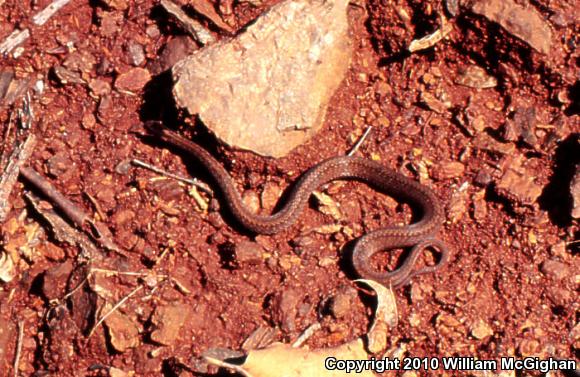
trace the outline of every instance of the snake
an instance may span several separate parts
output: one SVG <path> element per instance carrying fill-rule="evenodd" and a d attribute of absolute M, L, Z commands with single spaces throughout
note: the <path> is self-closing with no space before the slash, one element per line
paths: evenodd
<path fill-rule="evenodd" d="M 145 122 L 145 128 L 160 140 L 184 151 L 200 162 L 214 180 L 222 194 L 227 208 L 237 222 L 248 231 L 258 234 L 273 235 L 292 226 L 297 220 L 307 205 L 312 192 L 331 181 L 340 180 L 356 180 L 367 184 L 378 191 L 406 202 L 422 212 L 419 220 L 408 225 L 383 227 L 367 233 L 356 239 L 351 253 L 352 265 L 355 271 L 361 278 L 374 280 L 384 285 L 395 288 L 405 285 L 415 276 L 438 271 L 449 261 L 449 250 L 446 244 L 435 237 L 443 222 L 443 211 L 439 201 L 432 190 L 416 181 L 386 167 L 375 161 L 355 156 L 338 156 L 326 159 L 307 170 L 293 185 L 284 203 L 276 212 L 269 215 L 256 214 L 246 207 L 230 174 L 205 148 L 168 129 L 157 121 Z M 378 252 L 410 247 L 411 250 L 399 268 L 392 271 L 380 271 L 372 267 L 371 258 Z M 438 251 L 439 257 L 435 265 L 425 266 L 416 270 L 414 266 L 426 248 L 432 248 Z"/>

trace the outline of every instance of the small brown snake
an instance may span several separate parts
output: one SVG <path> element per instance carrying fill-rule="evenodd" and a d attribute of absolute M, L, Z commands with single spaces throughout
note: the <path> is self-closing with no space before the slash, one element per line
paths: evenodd
<path fill-rule="evenodd" d="M 268 216 L 257 215 L 246 208 L 232 178 L 219 162 L 208 152 L 200 146 L 165 128 L 157 122 L 148 122 L 145 127 L 162 140 L 191 154 L 202 164 L 213 177 L 224 197 L 229 210 L 239 223 L 246 229 L 259 234 L 274 234 L 293 225 L 305 207 L 312 192 L 328 182 L 340 179 L 352 179 L 364 182 L 380 191 L 401 199 L 421 209 L 423 218 L 411 225 L 380 228 L 362 236 L 357 240 L 352 253 L 352 262 L 355 270 L 362 278 L 375 280 L 386 286 L 398 287 L 406 284 L 414 276 L 437 271 L 447 262 L 449 253 L 445 244 L 434 238 L 443 221 L 443 214 L 440 204 L 432 191 L 419 183 L 381 165 L 375 161 L 353 156 L 339 156 L 322 161 L 305 172 L 294 185 L 284 206 L 275 213 Z M 410 254 L 398 269 L 388 272 L 380 272 L 371 268 L 370 259 L 376 252 L 407 247 L 412 247 Z M 441 254 L 437 264 L 413 270 L 414 265 L 423 251 L 431 246 Z"/>

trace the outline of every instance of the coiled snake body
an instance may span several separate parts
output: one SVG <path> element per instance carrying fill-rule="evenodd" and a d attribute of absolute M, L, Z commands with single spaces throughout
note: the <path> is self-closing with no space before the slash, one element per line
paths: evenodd
<path fill-rule="evenodd" d="M 322 161 L 308 170 L 294 185 L 283 207 L 272 215 L 264 216 L 253 213 L 246 208 L 238 191 L 230 175 L 212 155 L 200 146 L 161 126 L 156 122 L 150 122 L 146 127 L 162 140 L 187 152 L 196 158 L 214 178 L 225 199 L 225 203 L 231 213 L 240 224 L 249 231 L 261 234 L 274 234 L 293 225 L 306 206 L 312 192 L 328 182 L 341 179 L 352 179 L 367 183 L 379 191 L 403 200 L 422 210 L 422 219 L 410 225 L 380 228 L 362 236 L 357 240 L 352 252 L 352 261 L 354 269 L 363 278 L 375 280 L 387 286 L 398 287 L 404 285 L 414 276 L 434 272 L 441 268 L 448 260 L 448 249 L 444 243 L 434 238 L 443 220 L 443 212 L 435 195 L 429 188 L 392 170 L 386 168 L 375 161 L 353 156 L 339 156 Z M 381 272 L 371 268 L 370 259 L 376 252 L 407 247 L 412 247 L 410 254 L 397 270 L 387 272 Z M 439 250 L 440 257 L 436 265 L 413 270 L 414 265 L 422 252 L 426 247 L 433 247 Z"/>

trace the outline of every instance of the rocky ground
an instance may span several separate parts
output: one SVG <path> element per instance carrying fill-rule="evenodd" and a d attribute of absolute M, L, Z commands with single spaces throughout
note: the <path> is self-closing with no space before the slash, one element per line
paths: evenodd
<path fill-rule="evenodd" d="M 231 173 L 250 208 L 269 213 L 284 190 L 303 172 L 324 158 L 347 153 L 371 125 L 372 129 L 356 153 L 379 162 L 432 188 L 446 208 L 446 222 L 439 235 L 454 249 L 448 267 L 437 273 L 416 278 L 410 285 L 395 291 L 396 317 L 374 356 L 468 356 L 494 360 L 505 356 L 574 359 L 580 358 L 578 223 L 580 208 L 578 73 L 579 22 L 575 2 L 562 0 L 517 1 L 354 1 L 345 5 L 345 28 L 352 51 L 349 68 L 332 73 L 345 76 L 337 85 L 314 68 L 299 80 L 311 88 L 337 86 L 318 101 L 328 105 L 325 117 L 301 105 L 292 113 L 307 116 L 312 127 L 290 152 L 280 150 L 279 127 L 254 154 L 242 142 L 245 152 L 229 146 L 237 143 L 205 127 L 231 116 L 228 105 L 200 119 L 189 116 L 183 98 L 173 91 L 171 67 L 185 56 L 229 41 L 276 3 L 258 0 L 212 2 L 208 0 L 150 1 L 107 0 L 63 2 L 52 16 L 42 12 L 51 2 L 0 0 L 0 132 L 3 141 L 0 156 L 0 370 L 2 375 L 113 376 L 209 376 L 230 374 L 206 360 L 239 356 L 276 341 L 291 344 L 314 324 L 305 345 L 326 350 L 367 336 L 376 309 L 372 291 L 356 282 L 348 258 L 342 256 L 350 241 L 375 228 L 410 221 L 411 209 L 358 183 L 331 184 L 319 193 L 294 227 L 273 236 L 252 235 L 239 228 L 207 189 L 141 167 L 147 165 L 212 184 L 199 166 L 185 155 L 144 134 L 143 121 L 157 119 L 206 147 Z M 220 74 L 245 73 L 239 60 L 219 63 Z M 315 14 L 305 25 L 323 28 L 339 19 Z M 331 49 L 312 61 L 338 63 L 345 56 Z M 396 266 L 398 253 L 376 256 L 376 266 Z M 214 105 L 226 93 L 235 102 L 247 94 L 217 92 L 203 99 Z M 271 65 L 295 69 L 313 56 Z M 457 372 L 438 370 L 419 374 L 452 376 Z M 271 54 L 268 50 L 258 58 L 267 66 Z M 285 69 L 276 76 L 292 81 Z M 497 373 L 463 372 L 481 377 Z M 239 135 L 250 133 L 241 121 Z M 383 375 L 418 375 L 401 371 Z M 312 89 L 300 95 L 312 96 L 319 91 Z"/>

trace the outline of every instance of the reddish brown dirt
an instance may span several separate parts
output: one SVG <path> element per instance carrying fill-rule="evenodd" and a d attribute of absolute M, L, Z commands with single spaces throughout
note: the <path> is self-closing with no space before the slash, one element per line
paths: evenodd
<path fill-rule="evenodd" d="M 328 190 L 344 212 L 343 226 L 354 231 L 324 235 L 310 230 L 336 221 L 318 211 L 314 202 L 295 227 L 274 236 L 252 236 L 239 229 L 212 199 L 209 210 L 201 210 L 184 186 L 137 167 L 122 168 L 134 157 L 173 172 L 207 179 L 187 157 L 143 136 L 142 120 L 163 119 L 171 126 L 193 122 L 173 108 L 167 74 L 156 75 L 144 89 L 130 93 L 115 86 L 116 79 L 133 68 L 127 48 L 133 41 L 144 47 L 146 61 L 141 65 L 151 70 L 167 42 L 184 33 L 152 0 L 129 2 L 127 9 L 118 10 L 103 3 L 74 0 L 42 27 L 32 26 L 30 18 L 49 2 L 0 1 L 0 39 L 17 27 L 31 27 L 32 35 L 20 57 L 3 59 L 0 68 L 14 68 L 17 78 L 32 76 L 44 80 L 45 93 L 32 99 L 35 117 L 31 131 L 40 138 L 29 164 L 72 201 L 111 228 L 113 240 L 123 248 L 122 254 L 103 251 L 90 267 L 170 276 L 186 288 L 181 290 L 167 281 L 153 287 L 137 277 L 96 274 L 67 300 L 63 297 L 82 281 L 88 269 L 78 261 L 79 248 L 55 240 L 50 227 L 22 196 L 31 186 L 19 181 L 11 197 L 13 209 L 2 227 L 2 247 L 16 256 L 17 278 L 0 286 L 0 375 L 12 375 L 19 321 L 23 326 L 20 375 L 103 376 L 111 366 L 139 376 L 217 375 L 215 367 L 201 373 L 200 355 L 210 349 L 237 349 L 258 327 L 277 328 L 274 340 L 293 342 L 311 323 L 321 322 L 322 328 L 307 341 L 312 348 L 336 345 L 366 334 L 372 319 L 373 300 L 363 293 L 352 295 L 352 272 L 343 253 L 347 242 L 371 229 L 410 219 L 409 210 L 357 183 L 334 186 Z M 242 189 L 259 194 L 270 182 L 283 189 L 317 161 L 347 151 L 370 123 L 375 127 L 358 154 L 377 160 L 432 187 L 450 210 L 440 236 L 454 249 L 448 267 L 437 274 L 418 277 L 411 285 L 396 291 L 400 324 L 390 333 L 388 348 L 405 347 L 408 356 L 468 356 L 498 360 L 501 356 L 579 358 L 580 334 L 578 311 L 578 223 L 570 218 L 569 181 L 579 153 L 577 23 L 570 22 L 563 0 L 530 2 L 553 25 L 555 49 L 549 57 L 538 53 L 497 26 L 468 12 L 458 16 L 448 37 L 429 50 L 411 54 L 403 52 L 410 41 L 434 31 L 444 10 L 438 1 L 368 1 L 348 7 L 355 54 L 349 74 L 332 100 L 323 131 L 285 158 L 272 160 L 224 149 L 198 125 L 193 132 L 180 128 L 217 155 Z M 536 110 L 535 145 L 507 141 L 513 149 L 508 155 L 484 150 L 458 120 L 467 112 L 482 117 L 486 133 L 501 141 L 501 130 L 512 111 L 531 107 Z M 517 154 L 523 156 L 525 171 L 542 189 L 542 195 L 528 206 L 496 189 L 498 182 Z M 109 325 L 100 325 L 88 336 L 97 318 L 139 286 L 119 310 L 121 323 L 135 329 L 135 344 L 121 352 L 112 344 Z M 154 341 L 155 313 L 173 304 L 188 314 L 183 326 L 169 346 Z M 459 70 L 471 63 L 485 68 L 501 83 L 494 89 L 473 89 L 453 84 Z M 256 6 L 235 2 L 232 17 L 237 31 L 270 5 Z M 87 84 L 64 84 L 53 71 L 59 64 L 77 71 Z M 438 113 L 420 101 L 424 92 L 443 96 L 453 105 Z M 263 248 L 257 259 L 244 258 L 235 245 L 254 238 Z M 463 174 L 435 179 L 438 167 L 457 160 L 464 166 Z M 1 135 L 7 134 L 9 120 L 20 104 L 0 108 Z M 331 315 L 329 301 L 338 296 L 350 298 L 348 309 Z M 8 151 L 25 136 L 10 133 L 2 146 Z M 396 263 L 384 255 L 375 262 Z M 411 16 L 407 22 L 401 18 L 401 9 Z M 477 337 L 483 325 L 490 333 Z M 111 85 L 100 94 L 94 87 Z M 32 250 L 27 258 L 17 251 Z M 95 286 L 105 291 L 96 298 Z M 72 42 L 75 50 L 60 48 Z M 438 370 L 437 375 L 456 375 Z"/>

